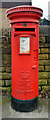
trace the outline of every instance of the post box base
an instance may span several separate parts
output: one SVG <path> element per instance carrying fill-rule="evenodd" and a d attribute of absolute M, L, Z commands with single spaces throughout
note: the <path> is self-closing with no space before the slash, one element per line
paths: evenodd
<path fill-rule="evenodd" d="M 16 110 L 16 111 L 27 112 L 33 111 L 33 110 L 37 108 L 37 105 L 38 97 L 35 98 L 30 100 L 19 100 L 15 98 L 12 96 L 11 97 L 11 104 L 12 108 Z"/>

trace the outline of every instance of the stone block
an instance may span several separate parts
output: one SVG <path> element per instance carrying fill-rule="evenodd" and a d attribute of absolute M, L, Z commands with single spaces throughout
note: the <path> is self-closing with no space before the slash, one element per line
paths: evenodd
<path fill-rule="evenodd" d="M 50 71 L 50 66 L 45 66 L 45 71 Z"/>
<path fill-rule="evenodd" d="M 45 36 L 41 36 L 40 38 L 39 36 L 39 41 L 42 42 L 46 42 L 46 40 Z"/>
<path fill-rule="evenodd" d="M 11 55 L 9 54 L 3 54 L 3 60 L 8 60 L 9 61 L 11 57 Z"/>
<path fill-rule="evenodd" d="M 11 74 L 9 73 L 2 73 L 2 79 L 11 79 Z"/>
<path fill-rule="evenodd" d="M 40 50 L 39 48 L 39 52 L 40 54 Z"/>
<path fill-rule="evenodd" d="M 5 36 L 1 36 L 2 40 L 2 48 L 9 48 L 9 46 L 11 43 L 11 41 L 9 37 Z"/>
<path fill-rule="evenodd" d="M 50 65 L 50 60 L 39 60 L 39 65 Z"/>
<path fill-rule="evenodd" d="M 9 73 L 11 72 L 11 67 L 5 66 L 4 67 L 0 67 L 0 72 L 4 72 Z"/>
<path fill-rule="evenodd" d="M 40 79 L 39 81 L 39 85 L 47 85 L 47 79 Z"/>
<path fill-rule="evenodd" d="M 2 73 L 0 73 L 0 80 L 2 80 Z"/>
<path fill-rule="evenodd" d="M 2 44 L 6 44 L 7 40 L 7 38 L 4 34 L 4 36 L 1 36 L 2 40 Z"/>
<path fill-rule="evenodd" d="M 0 80 L 0 87 L 4 86 L 4 80 Z"/>
<path fill-rule="evenodd" d="M 39 66 L 39 71 L 44 71 L 44 66 Z"/>
<path fill-rule="evenodd" d="M 48 86 L 42 86 L 42 90 L 45 92 L 48 92 Z"/>
<path fill-rule="evenodd" d="M 48 91 L 48 98 L 50 98 L 50 91 Z"/>
<path fill-rule="evenodd" d="M 6 60 L 8 61 L 4 60 L 2 62 L 3 66 L 8 65 L 6 66 L 10 66 L 10 61 Z"/>
<path fill-rule="evenodd" d="M 6 49 L 11 49 L 11 45 L 9 43 L 8 45 L 6 44 L 7 45 L 2 44 L 2 48 L 6 48 L 4 49 L 8 48 Z"/>
<path fill-rule="evenodd" d="M 50 59 L 50 54 L 48 54 L 48 59 Z"/>
<path fill-rule="evenodd" d="M 0 72 L 5 72 L 5 67 L 0 67 Z"/>
<path fill-rule="evenodd" d="M 2 67 L 0 65 L 0 72 L 2 72 Z"/>
<path fill-rule="evenodd" d="M 5 80 L 5 85 L 7 86 L 11 86 L 11 80 Z"/>
<path fill-rule="evenodd" d="M 5 67 L 2 67 L 2 72 L 6 72 L 6 71 Z"/>
<path fill-rule="evenodd" d="M 4 72 L 6 73 L 0 73 L 0 80 L 2 80 L 3 78 L 3 80 L 7 79 L 11 79 L 11 74 L 9 73 Z"/>
<path fill-rule="evenodd" d="M 50 78 L 50 72 L 48 72 L 48 78 Z"/>
<path fill-rule="evenodd" d="M 48 85 L 50 85 L 50 79 L 48 79 Z"/>
<path fill-rule="evenodd" d="M 7 54 L 4 54 L 3 57 L 2 62 L 3 66 L 8 64 L 9 66 L 11 63 L 11 55 Z"/>
<path fill-rule="evenodd" d="M 50 48 L 50 43 L 48 43 L 48 47 Z"/>
<path fill-rule="evenodd" d="M 10 73 L 11 71 L 11 67 L 6 67 L 6 72 Z"/>
<path fill-rule="evenodd" d="M 39 59 L 48 59 L 48 54 L 39 54 Z"/>
<path fill-rule="evenodd" d="M 9 30 L 7 29 L 6 28 L 4 32 L 5 36 L 9 37 Z"/>
<path fill-rule="evenodd" d="M 3 48 L 2 50 L 2 54 L 11 54 L 11 49 Z"/>
<path fill-rule="evenodd" d="M 2 67 L 2 72 L 6 72 L 6 68 L 4 67 Z"/>
<path fill-rule="evenodd" d="M 6 47 L 7 46 L 8 48 L 9 42 L 9 38 L 5 36 L 1 38 L 3 39 L 2 40 L 3 48 L 5 46 Z"/>
<path fill-rule="evenodd" d="M 39 72 L 39 78 L 46 79 L 50 76 L 49 74 L 48 76 L 48 72 Z"/>
<path fill-rule="evenodd" d="M 48 91 L 50 91 L 50 86 L 48 86 Z"/>
<path fill-rule="evenodd" d="M 11 67 L 5 66 L 4 67 L 0 67 L 0 71 L 8 73 L 12 72 L 11 71 Z"/>
<path fill-rule="evenodd" d="M 10 88 L 11 87 L 0 87 L 0 91 L 5 92 L 9 92 Z"/>
<path fill-rule="evenodd" d="M 50 43 L 48 46 L 48 43 L 39 43 L 39 46 L 40 48 L 45 47 L 50 47 Z"/>
<path fill-rule="evenodd" d="M 48 48 L 41 48 L 41 53 L 50 53 L 50 49 Z"/>

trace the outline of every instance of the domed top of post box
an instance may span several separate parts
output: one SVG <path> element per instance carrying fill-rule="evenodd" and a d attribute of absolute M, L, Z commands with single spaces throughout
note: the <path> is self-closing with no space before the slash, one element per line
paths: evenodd
<path fill-rule="evenodd" d="M 13 7 L 7 10 L 6 12 L 7 16 L 11 21 L 11 23 L 18 22 L 22 21 L 21 22 L 24 20 L 25 22 L 30 21 L 34 19 L 35 20 L 39 20 L 43 13 L 43 10 L 39 8 L 30 6 L 19 6 L 17 7 Z"/>

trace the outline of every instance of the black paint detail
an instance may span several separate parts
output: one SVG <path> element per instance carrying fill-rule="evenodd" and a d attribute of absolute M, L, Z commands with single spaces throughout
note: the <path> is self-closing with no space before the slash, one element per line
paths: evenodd
<path fill-rule="evenodd" d="M 35 110 L 38 106 L 37 107 L 38 99 L 37 97 L 31 100 L 19 100 L 15 98 L 12 96 L 11 97 L 11 104 L 12 108 L 16 110 L 16 111 L 25 112 L 29 112 Z"/>

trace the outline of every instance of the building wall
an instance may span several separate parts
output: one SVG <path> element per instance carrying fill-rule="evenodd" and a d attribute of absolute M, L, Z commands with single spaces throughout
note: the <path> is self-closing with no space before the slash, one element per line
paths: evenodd
<path fill-rule="evenodd" d="M 48 3 L 48 18 L 50 21 L 50 0 Z"/>
<path fill-rule="evenodd" d="M 0 59 L 0 88 L 1 90 L 1 86 L 3 91 L 6 90 L 4 91 L 9 91 L 11 84 L 11 29 L 10 22 L 6 16 L 6 9 L 2 9 L 2 26 L 0 28 L 0 47 L 1 51 L 0 54 L 1 52 Z M 47 40 L 48 38 L 47 36 L 49 35 L 46 33 L 42 33 L 44 34 L 40 33 L 39 38 L 39 92 L 42 91 L 46 92 L 47 90 L 47 92 L 50 91 L 50 86 L 49 88 L 50 82 L 50 42 L 49 45 Z M 41 31 L 42 27 L 44 27 L 45 31 L 46 30 L 45 28 L 46 26 L 41 26 L 40 29 Z M 1 63 L 2 60 L 2 65 Z"/>
<path fill-rule="evenodd" d="M 0 9 L 0 14 L 1 12 L 0 19 L 0 28 L 5 28 L 3 29 L 10 27 L 10 20 L 8 20 L 8 18 L 6 16 L 6 11 L 7 9 L 5 7 L 4 9 Z"/>

